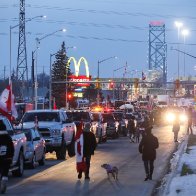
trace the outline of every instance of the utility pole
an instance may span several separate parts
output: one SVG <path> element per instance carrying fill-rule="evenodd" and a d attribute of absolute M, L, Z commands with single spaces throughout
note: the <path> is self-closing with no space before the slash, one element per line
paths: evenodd
<path fill-rule="evenodd" d="M 18 49 L 17 66 L 17 79 L 23 83 L 24 83 L 23 79 L 24 80 L 28 81 L 27 61 L 26 43 L 25 25 L 25 0 L 20 0 L 20 5 L 19 22 L 19 42 Z M 26 73 L 26 79 L 24 76 Z"/>
<path fill-rule="evenodd" d="M 5 79 L 6 67 L 5 65 L 4 68 L 4 81 Z"/>

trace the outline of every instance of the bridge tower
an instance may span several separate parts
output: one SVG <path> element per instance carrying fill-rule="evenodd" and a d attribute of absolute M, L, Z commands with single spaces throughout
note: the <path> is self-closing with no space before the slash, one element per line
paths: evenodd
<path fill-rule="evenodd" d="M 161 72 L 162 77 L 161 80 L 163 83 L 164 85 L 167 81 L 167 60 L 166 62 L 167 54 L 167 45 L 165 39 L 165 25 L 163 22 L 159 21 L 151 21 L 149 25 L 149 52 L 148 56 L 149 70 L 156 70 L 160 72 Z"/>

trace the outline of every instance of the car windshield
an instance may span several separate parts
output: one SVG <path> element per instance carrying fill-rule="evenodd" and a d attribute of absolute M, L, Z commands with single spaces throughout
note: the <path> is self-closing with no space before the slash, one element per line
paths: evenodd
<path fill-rule="evenodd" d="M 112 114 L 102 114 L 103 116 L 103 120 L 106 122 L 111 121 L 115 121 L 115 120 Z"/>
<path fill-rule="evenodd" d="M 34 122 L 35 120 L 36 115 L 38 120 L 38 121 L 42 121 L 51 122 L 51 121 L 56 122 L 60 122 L 60 118 L 58 112 L 34 112 L 32 113 L 25 113 L 23 119 L 22 117 L 22 122 Z"/>
<path fill-rule="evenodd" d="M 90 121 L 90 117 L 88 112 L 74 112 L 72 113 L 73 119 L 73 121 L 82 121 L 80 120 L 86 121 Z"/>
<path fill-rule="evenodd" d="M 31 131 L 27 129 L 28 130 L 24 129 L 26 130 L 23 130 L 27 139 L 27 141 L 31 141 L 32 140 Z"/>

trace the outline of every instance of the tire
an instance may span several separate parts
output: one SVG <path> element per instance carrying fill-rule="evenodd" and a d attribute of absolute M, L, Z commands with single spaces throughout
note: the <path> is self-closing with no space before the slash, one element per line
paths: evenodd
<path fill-rule="evenodd" d="M 19 154 L 19 155 L 17 163 L 18 169 L 17 169 L 13 171 L 12 170 L 12 175 L 17 177 L 21 177 L 23 175 L 24 169 L 24 160 L 23 151 L 21 150 Z"/>
<path fill-rule="evenodd" d="M 40 166 L 44 166 L 45 164 L 45 149 L 41 160 L 39 161 L 38 162 Z"/>
<path fill-rule="evenodd" d="M 36 165 L 36 159 L 35 152 L 32 158 L 31 163 L 29 165 L 31 169 L 35 169 Z"/>
<path fill-rule="evenodd" d="M 57 160 L 65 160 L 66 158 L 66 145 L 64 141 L 64 139 L 62 139 L 62 143 L 60 148 L 57 152 L 56 150 L 56 154 Z"/>

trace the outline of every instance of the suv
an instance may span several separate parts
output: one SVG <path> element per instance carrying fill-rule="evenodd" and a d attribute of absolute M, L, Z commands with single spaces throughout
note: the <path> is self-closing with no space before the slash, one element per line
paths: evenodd
<path fill-rule="evenodd" d="M 38 123 L 38 129 L 39 131 L 42 135 L 46 143 L 46 152 L 50 152 L 51 154 L 54 150 L 56 152 L 56 156 L 58 160 L 65 160 L 66 156 L 66 149 L 68 149 L 68 151 L 69 155 L 73 154 L 74 148 L 74 137 L 76 129 L 76 127 L 74 123 L 70 121 L 66 114 L 63 110 L 33 110 L 25 113 L 21 120 L 21 122 L 19 126 L 24 128 L 25 129 L 35 127 L 35 121 L 37 117 Z"/>
<path fill-rule="evenodd" d="M 106 142 L 107 140 L 107 135 L 106 131 L 107 123 L 105 122 L 103 122 L 103 118 L 101 114 L 102 113 L 97 112 L 93 112 L 91 113 L 92 115 L 92 119 L 93 117 L 92 124 L 92 131 L 95 135 L 96 137 L 97 143 Z"/>
<path fill-rule="evenodd" d="M 24 133 L 20 130 L 14 130 L 13 126 L 12 125 L 9 120 L 5 117 L 4 116 L 0 116 L 0 123 L 4 124 L 6 128 L 6 130 L 11 137 L 14 144 L 14 155 L 10 171 L 11 171 L 13 176 L 17 176 L 19 177 L 23 175 L 24 167 L 24 159 L 26 151 L 26 137 Z"/>

